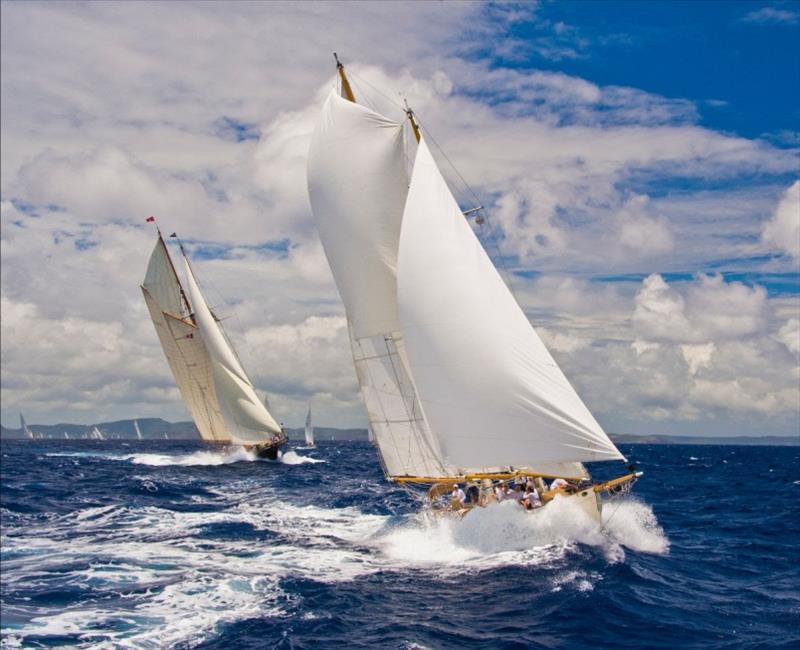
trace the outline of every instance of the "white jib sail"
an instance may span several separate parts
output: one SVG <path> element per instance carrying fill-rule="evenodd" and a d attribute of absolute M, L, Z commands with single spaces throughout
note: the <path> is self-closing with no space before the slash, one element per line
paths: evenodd
<path fill-rule="evenodd" d="M 528 321 L 465 219 L 423 139 L 419 145 L 403 219 L 398 266 L 398 303 L 412 375 L 426 416 L 441 445 L 446 461 L 463 470 L 491 467 L 528 467 L 544 473 L 545 464 L 624 459 L 578 396 Z"/>
<path fill-rule="evenodd" d="M 309 408 L 305 422 L 305 444 L 309 446 L 314 446 L 314 426 L 313 428 L 311 409 Z"/>
<path fill-rule="evenodd" d="M 182 303 L 180 284 L 163 240 L 159 236 L 150 259 L 144 282 L 141 288 L 153 323 L 163 350 L 184 402 L 204 440 L 226 443 L 231 441 L 216 397 L 208 352 L 196 326 L 189 320 Z"/>
<path fill-rule="evenodd" d="M 346 100 L 333 91 L 328 97 L 311 141 L 308 160 L 308 191 L 321 241 L 347 313 L 355 368 L 371 426 L 376 438 L 386 473 L 391 476 L 441 476 L 449 474 L 441 461 L 438 444 L 431 434 L 417 400 L 412 380 L 408 374 L 397 310 L 396 287 L 397 254 L 403 208 L 408 191 L 402 126 L 367 108 Z"/>
<path fill-rule="evenodd" d="M 184 256 L 184 261 L 189 298 L 194 310 L 194 316 L 201 336 L 209 355 L 212 374 L 218 402 L 232 441 L 237 444 L 258 444 L 271 439 L 272 434 L 281 433 L 281 428 L 261 402 L 250 380 L 227 341 L 217 322 L 213 316 L 197 284 L 187 259 Z"/>

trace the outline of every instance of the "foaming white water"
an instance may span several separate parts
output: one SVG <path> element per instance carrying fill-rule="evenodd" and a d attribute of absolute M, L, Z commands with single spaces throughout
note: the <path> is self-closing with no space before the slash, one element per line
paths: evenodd
<path fill-rule="evenodd" d="M 294 450 L 290 450 L 283 453 L 280 459 L 282 463 L 289 465 L 296 465 L 310 463 L 322 463 L 326 462 L 325 460 L 312 458 L 307 456 L 302 456 L 298 454 Z M 296 449 L 302 449 L 301 447 Z"/>
<path fill-rule="evenodd" d="M 609 561 L 621 561 L 624 557 L 623 546 L 636 551 L 655 553 L 667 553 L 669 544 L 652 511 L 646 504 L 632 500 L 617 501 L 606 505 L 602 524 L 592 519 L 574 502 L 568 499 L 557 499 L 545 508 L 532 512 L 523 511 L 516 503 L 508 502 L 474 510 L 462 519 L 422 513 L 409 522 L 390 531 L 378 540 L 379 547 L 389 558 L 423 566 L 450 566 L 479 569 L 511 564 L 527 565 L 548 562 L 561 557 L 579 543 L 602 548 Z"/>
<path fill-rule="evenodd" d="M 630 498 L 611 503 L 604 508 L 604 527 L 609 537 L 616 542 L 634 551 L 656 554 L 666 554 L 669 550 L 669 541 L 663 529 L 658 523 L 657 519 L 650 506 L 636 499 Z"/>
<path fill-rule="evenodd" d="M 172 455 L 168 454 L 135 454 L 117 457 L 124 460 L 129 460 L 135 464 L 140 464 L 154 466 L 178 465 L 183 466 L 199 466 L 203 465 L 210 466 L 253 461 L 258 460 L 255 454 L 246 450 L 242 447 L 199 451 L 189 454 Z"/>

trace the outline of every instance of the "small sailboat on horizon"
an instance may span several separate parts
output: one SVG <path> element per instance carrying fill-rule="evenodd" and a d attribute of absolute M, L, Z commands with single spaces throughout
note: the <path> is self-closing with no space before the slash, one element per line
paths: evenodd
<path fill-rule="evenodd" d="M 186 281 L 186 291 L 179 278 L 161 232 L 157 229 L 158 236 L 141 289 L 160 342 L 183 399 L 204 441 L 224 445 L 239 445 L 263 458 L 276 459 L 280 449 L 289 439 L 259 398 L 219 319 L 213 313 L 201 291 L 184 247 L 180 245 Z"/>
<path fill-rule="evenodd" d="M 33 432 L 28 426 L 24 417 L 20 411 L 20 427 L 22 435 L 27 437 L 29 439 L 35 439 L 35 436 Z"/>
<path fill-rule="evenodd" d="M 430 503 L 448 512 L 490 503 L 505 485 L 521 482 L 534 487 L 541 504 L 565 496 L 596 520 L 601 517 L 601 495 L 628 489 L 640 474 L 634 471 L 607 482 L 594 484 L 584 462 L 625 460 L 573 388 L 527 319 L 468 223 L 467 216 L 483 208 L 462 211 L 442 175 L 413 112 L 406 106 L 404 120 L 398 123 L 357 102 L 352 87 L 337 56 L 340 90 L 331 90 L 312 138 L 308 158 L 308 191 L 319 235 L 346 311 L 354 366 L 384 472 L 389 481 L 405 486 L 428 485 Z M 449 489 L 459 495 L 459 482 L 478 492 L 473 499 L 446 500 Z M 406 151 L 404 125 L 409 124 L 417 152 Z M 410 178 L 406 170 L 406 159 L 414 159 Z"/>
<path fill-rule="evenodd" d="M 311 408 L 309 408 L 306 417 L 304 430 L 305 446 L 309 448 L 315 447 L 314 432 L 314 427 L 312 421 L 312 415 Z"/>

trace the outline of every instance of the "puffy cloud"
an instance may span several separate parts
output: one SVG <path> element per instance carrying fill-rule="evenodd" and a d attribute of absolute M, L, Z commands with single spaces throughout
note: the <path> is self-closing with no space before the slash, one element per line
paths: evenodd
<path fill-rule="evenodd" d="M 642 288 L 636 295 L 636 306 L 633 316 L 633 323 L 640 335 L 646 339 L 689 343 L 731 339 L 749 336 L 762 331 L 765 325 L 766 292 L 762 286 L 749 287 L 739 282 L 725 282 L 721 275 L 700 275 L 697 282 L 686 287 L 685 295 L 667 284 L 659 274 L 653 274 L 644 280 Z"/>
<path fill-rule="evenodd" d="M 784 344 L 788 350 L 796 354 L 800 354 L 800 319 L 796 318 L 790 318 L 779 330 L 777 334 L 778 340 Z"/>
<path fill-rule="evenodd" d="M 765 223 L 762 233 L 762 238 L 765 243 L 787 253 L 796 259 L 800 259 L 800 179 L 787 189 L 780 200 L 772 218 Z"/>
<path fill-rule="evenodd" d="M 647 207 L 650 199 L 645 196 L 633 196 L 623 206 L 618 215 L 619 230 L 618 240 L 625 251 L 638 256 L 649 256 L 670 251 L 674 243 L 671 231 L 667 223 L 662 219 L 651 217 L 647 214 Z"/>

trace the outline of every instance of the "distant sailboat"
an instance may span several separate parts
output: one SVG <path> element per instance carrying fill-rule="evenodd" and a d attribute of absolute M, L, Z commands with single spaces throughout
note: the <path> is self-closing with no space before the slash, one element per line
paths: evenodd
<path fill-rule="evenodd" d="M 65 439 L 69 439 L 69 435 L 67 431 L 62 432 L 64 433 L 64 437 Z"/>
<path fill-rule="evenodd" d="M 429 484 L 432 502 L 458 482 L 479 482 L 487 497 L 498 484 L 531 479 L 545 504 L 565 489 L 546 490 L 542 478 L 570 479 L 570 494 L 591 517 L 600 518 L 600 493 L 628 488 L 639 474 L 633 473 L 593 486 L 583 462 L 624 459 L 577 394 L 540 339 L 485 252 L 445 182 L 410 109 L 405 111 L 417 145 L 415 157 L 406 150 L 403 126 L 356 102 L 342 65 L 336 60 L 342 89 L 329 94 L 311 141 L 308 159 L 308 190 L 321 241 L 346 311 L 357 378 L 387 479 L 400 484 Z M 406 171 L 407 157 L 415 158 L 410 179 Z"/>
<path fill-rule="evenodd" d="M 257 396 L 254 388 L 220 323 L 209 307 L 198 285 L 187 256 L 181 245 L 186 281 L 186 292 L 180 281 L 162 236 L 158 230 L 158 238 L 141 288 L 162 347 L 183 399 L 203 439 L 213 443 L 241 445 L 263 457 L 276 459 L 281 446 L 288 441 L 286 434 Z"/>
<path fill-rule="evenodd" d="M 375 441 L 373 430 L 371 424 L 368 424 L 368 429 L 367 427 L 368 435 L 368 442 L 372 444 L 374 444 L 374 439 Z"/>
<path fill-rule="evenodd" d="M 314 429 L 312 421 L 312 415 L 311 410 L 309 407 L 307 414 L 305 422 L 305 442 L 306 446 L 311 447 L 315 447 L 314 436 Z"/>
<path fill-rule="evenodd" d="M 142 440 L 142 434 L 138 424 L 138 420 L 134 420 L 134 427 L 136 435 L 138 440 Z"/>
<path fill-rule="evenodd" d="M 20 417 L 21 433 L 29 439 L 36 439 L 34 434 L 27 424 L 22 413 L 20 411 Z"/>
<path fill-rule="evenodd" d="M 167 432 L 164 432 L 163 435 L 165 440 L 169 440 Z"/>
<path fill-rule="evenodd" d="M 92 431 L 91 436 L 92 439 L 101 440 L 105 440 L 104 434 L 101 432 L 97 426 L 94 426 Z"/>

